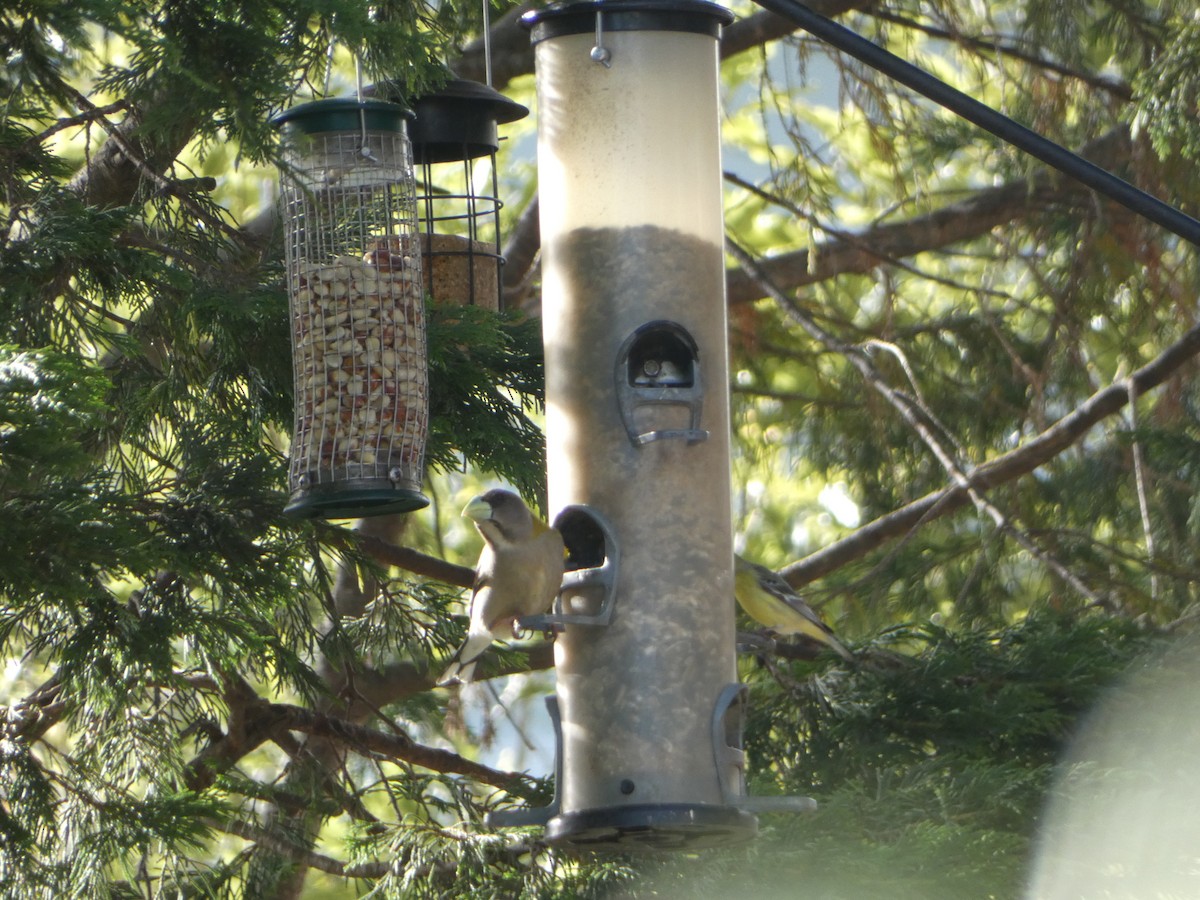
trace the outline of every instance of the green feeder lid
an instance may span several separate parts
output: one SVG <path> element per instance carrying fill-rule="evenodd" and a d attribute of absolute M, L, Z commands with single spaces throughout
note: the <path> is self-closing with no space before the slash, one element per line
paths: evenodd
<path fill-rule="evenodd" d="M 431 502 L 420 491 L 408 488 L 391 487 L 387 481 L 365 481 L 359 486 L 347 486 L 343 483 L 336 483 L 323 486 L 318 485 L 306 491 L 295 493 L 284 510 L 285 514 L 301 518 L 347 519 L 409 512 L 425 508 Z"/>
<path fill-rule="evenodd" d="M 346 98 L 332 98 L 307 102 L 283 111 L 269 120 L 276 127 L 291 126 L 306 134 L 314 134 L 334 132 L 352 132 L 362 130 L 381 132 L 406 132 L 406 121 L 414 118 L 414 113 L 403 105 L 382 100 Z"/>

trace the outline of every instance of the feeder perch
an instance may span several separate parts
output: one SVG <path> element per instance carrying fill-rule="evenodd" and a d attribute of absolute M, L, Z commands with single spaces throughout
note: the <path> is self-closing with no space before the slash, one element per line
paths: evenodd
<path fill-rule="evenodd" d="M 420 220 L 425 289 L 435 301 L 457 305 L 476 305 L 495 310 L 502 307 L 501 253 L 499 215 L 503 204 L 499 197 L 495 154 L 499 146 L 498 126 L 527 116 L 529 110 L 484 84 L 456 78 L 435 92 L 408 100 L 416 116 L 409 129 L 415 162 L 420 172 L 417 201 Z M 400 100 L 399 86 L 386 82 L 374 88 L 376 95 Z"/>
<path fill-rule="evenodd" d="M 691 849 L 740 843 L 756 835 L 757 820 L 745 793 L 742 749 L 743 689 L 737 684 L 733 593 L 727 340 L 719 115 L 718 38 L 731 13 L 705 0 L 593 0 L 546 7 L 523 17 L 534 44 L 539 114 L 538 144 L 549 505 L 571 515 L 564 525 L 596 524 L 590 544 L 613 549 L 587 558 L 581 580 L 607 568 L 612 590 L 572 600 L 568 578 L 551 619 L 562 616 L 555 648 L 559 761 L 554 805 L 517 814 L 543 823 L 550 843 L 594 850 Z M 566 601 L 583 605 L 584 622 L 573 618 Z"/>
<path fill-rule="evenodd" d="M 291 500 L 285 511 L 298 516 L 345 518 L 411 511 L 428 505 L 421 488 L 428 415 L 426 349 L 420 247 L 417 229 L 413 164 L 406 126 L 413 113 L 399 105 L 382 101 L 344 98 L 314 101 L 287 110 L 271 121 L 283 131 L 281 195 L 293 346 L 295 414 L 289 477 Z"/>
<path fill-rule="evenodd" d="M 561 632 L 566 624 L 604 626 L 611 622 L 616 601 L 616 588 L 619 569 L 619 552 L 612 526 L 597 512 L 584 506 L 572 506 L 563 509 L 556 517 L 552 525 L 562 534 L 567 554 L 564 577 L 551 614 L 519 618 L 518 626 L 527 631 Z"/>

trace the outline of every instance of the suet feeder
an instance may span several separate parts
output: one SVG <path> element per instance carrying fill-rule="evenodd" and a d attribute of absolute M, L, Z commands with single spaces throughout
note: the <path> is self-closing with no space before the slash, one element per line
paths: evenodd
<path fill-rule="evenodd" d="M 428 414 L 426 349 L 420 243 L 417 229 L 415 176 L 407 125 L 413 114 L 401 105 L 375 100 L 343 98 L 313 101 L 285 111 L 271 121 L 283 130 L 281 196 L 293 347 L 295 413 L 289 476 L 291 499 L 285 511 L 300 516 L 344 518 L 410 511 L 428 505 L 421 488 Z"/>
<path fill-rule="evenodd" d="M 728 379 L 717 42 L 732 14 L 705 0 L 595 0 L 547 7 L 524 16 L 534 44 L 539 108 L 538 162 L 541 221 L 549 497 L 571 556 L 582 563 L 564 582 L 563 598 L 548 623 L 561 630 L 555 643 L 557 686 L 551 709 L 560 736 L 556 800 L 543 819 L 551 843 L 590 849 L 695 848 L 745 842 L 757 832 L 756 805 L 745 793 L 741 743 L 744 689 L 737 683 L 733 592 Z"/>
<path fill-rule="evenodd" d="M 454 78 L 437 91 L 408 99 L 415 115 L 409 130 L 418 177 L 417 209 L 420 223 L 425 289 L 436 302 L 499 309 L 502 305 L 502 256 L 499 217 L 503 204 L 499 196 L 496 156 L 500 141 L 498 126 L 524 118 L 529 110 L 482 83 Z M 398 99 L 396 86 L 385 83 L 374 88 L 379 97 Z"/>

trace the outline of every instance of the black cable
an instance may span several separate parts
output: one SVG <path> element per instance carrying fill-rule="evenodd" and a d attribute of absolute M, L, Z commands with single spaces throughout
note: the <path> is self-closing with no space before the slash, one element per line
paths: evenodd
<path fill-rule="evenodd" d="M 756 0 L 759 6 L 789 20 L 818 38 L 912 89 L 989 132 L 1195 245 L 1200 246 L 1200 221 L 1188 215 L 967 95 L 837 23 L 820 15 L 796 0 Z"/>

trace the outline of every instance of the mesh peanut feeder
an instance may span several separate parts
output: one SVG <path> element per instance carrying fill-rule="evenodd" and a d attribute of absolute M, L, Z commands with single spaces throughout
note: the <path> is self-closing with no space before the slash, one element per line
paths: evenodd
<path fill-rule="evenodd" d="M 285 511 L 300 516 L 344 518 L 410 511 L 427 505 L 421 486 L 428 417 L 426 349 L 420 248 L 416 223 L 413 163 L 406 122 L 412 114 L 402 106 L 377 100 L 331 99 L 303 104 L 281 114 L 272 121 L 284 131 L 281 195 L 293 346 L 295 409 L 289 476 L 291 499 Z"/>

